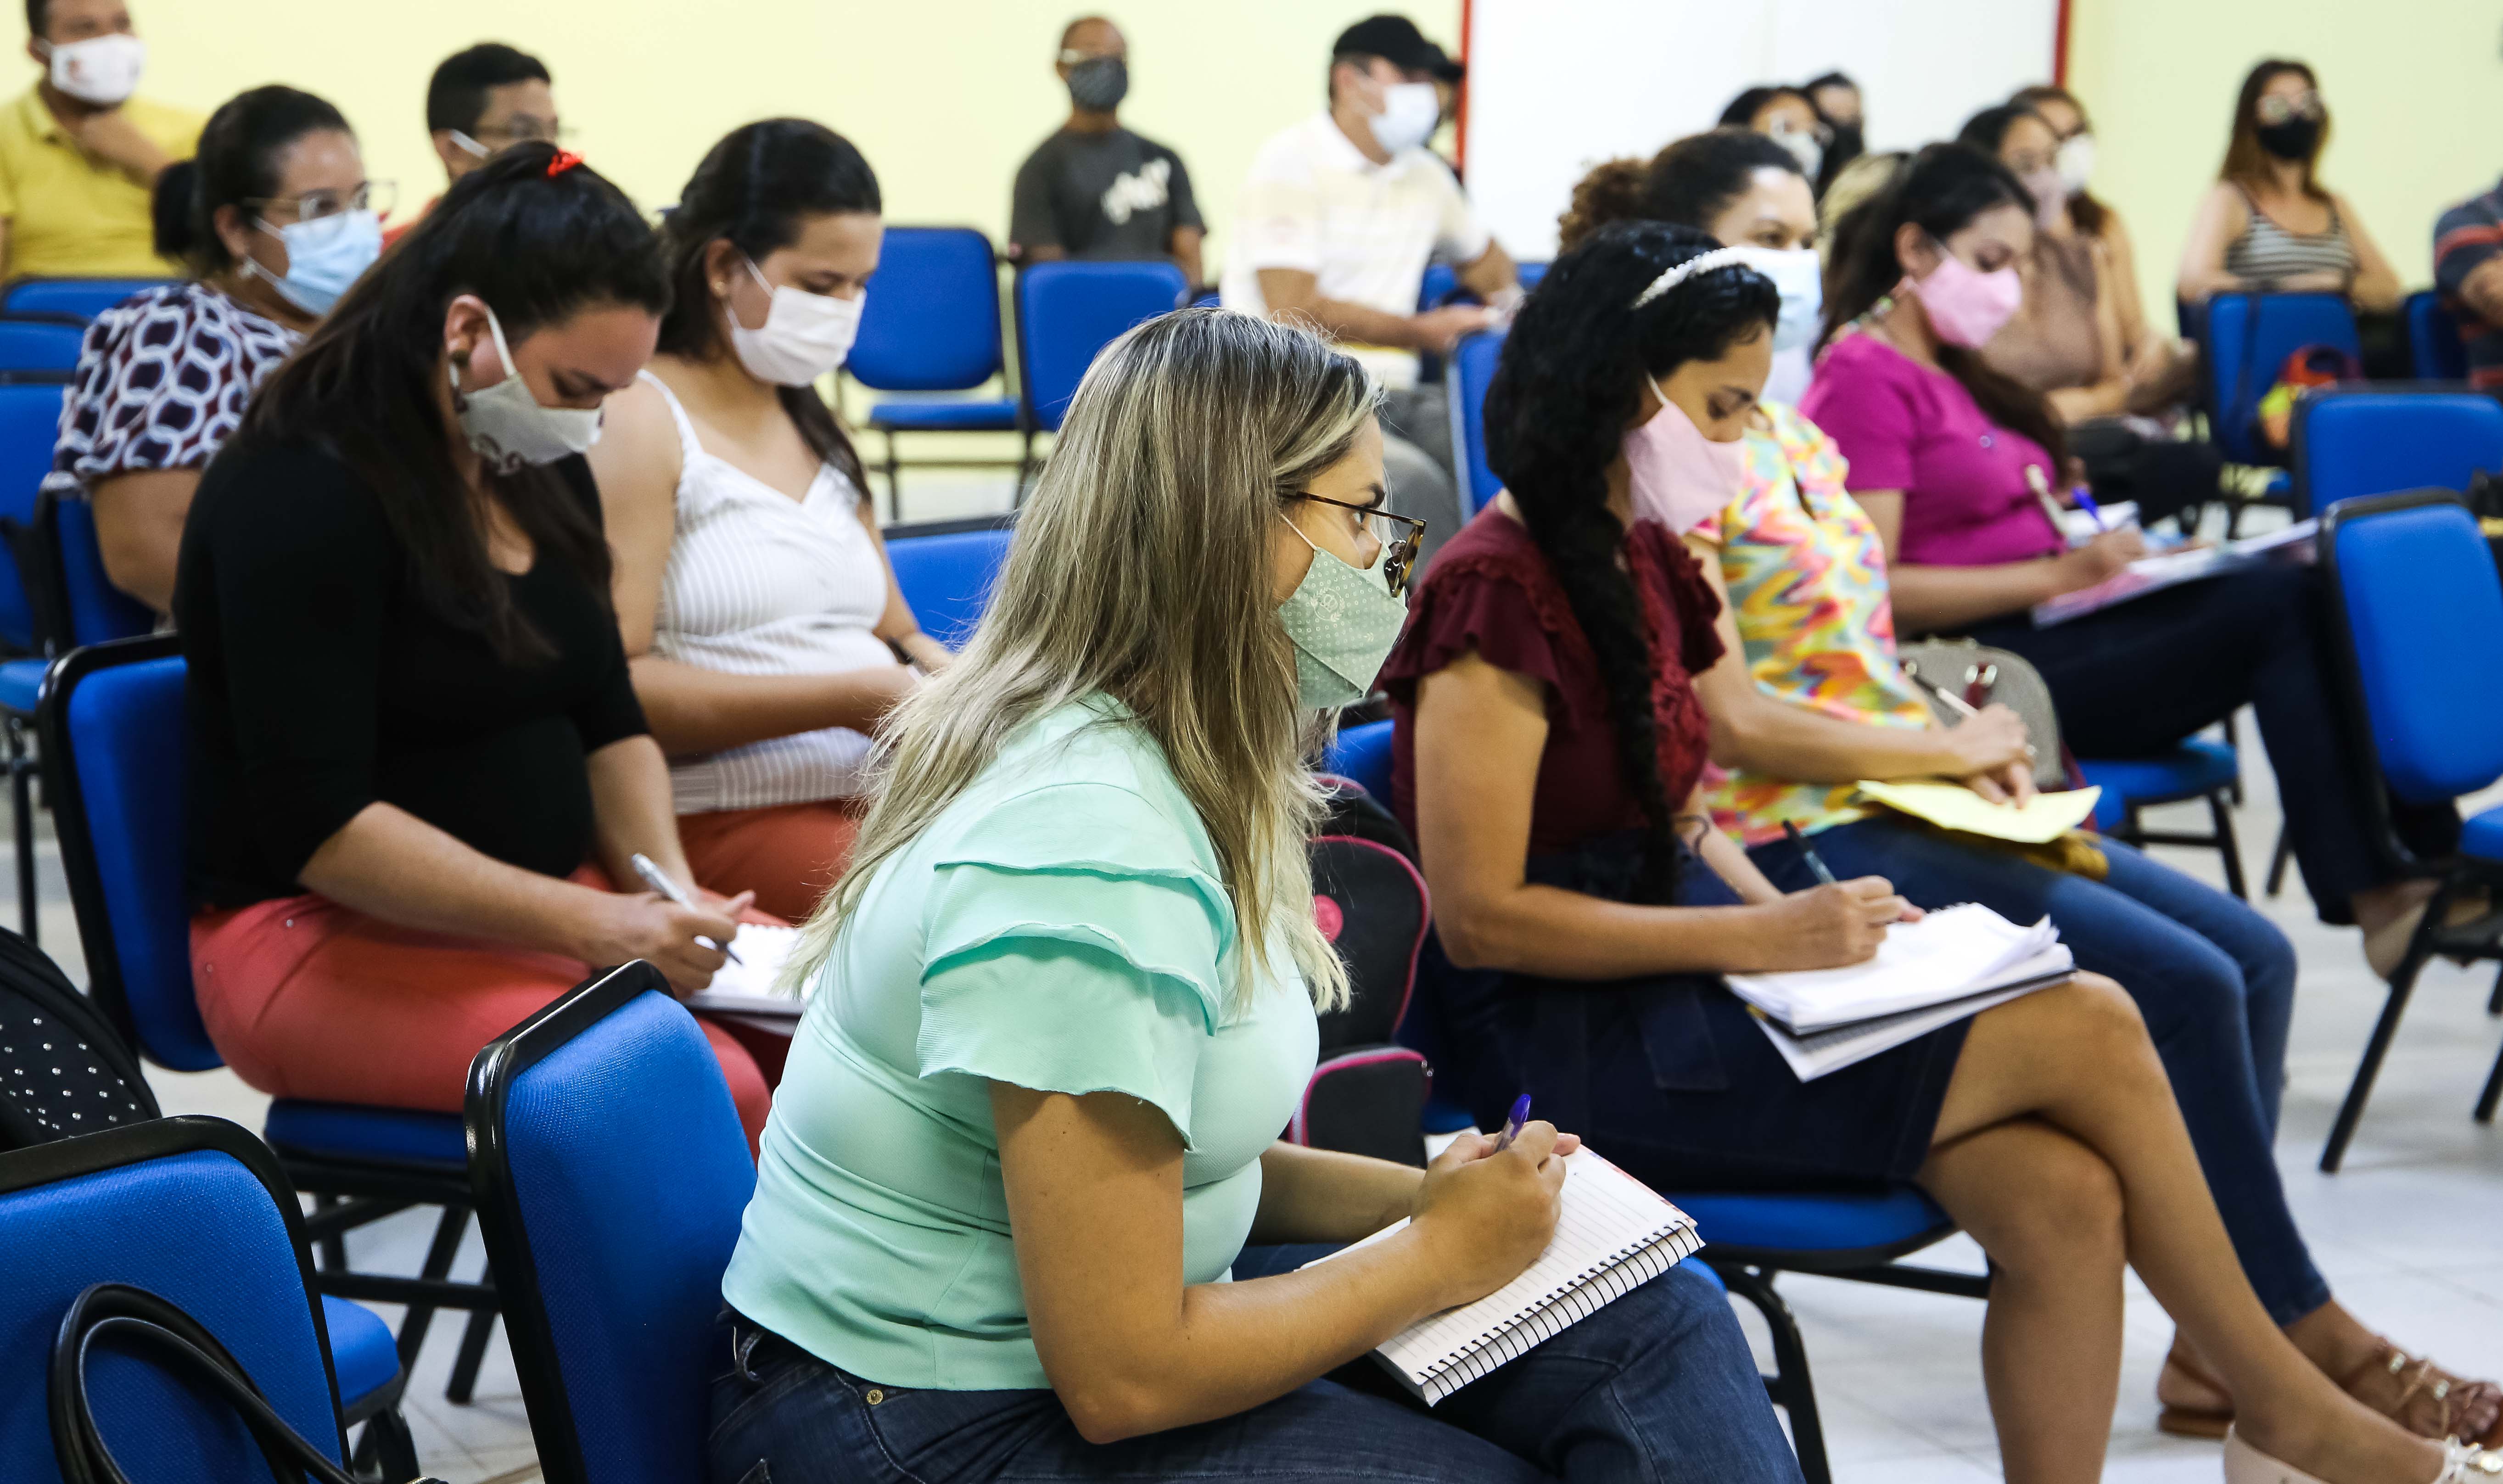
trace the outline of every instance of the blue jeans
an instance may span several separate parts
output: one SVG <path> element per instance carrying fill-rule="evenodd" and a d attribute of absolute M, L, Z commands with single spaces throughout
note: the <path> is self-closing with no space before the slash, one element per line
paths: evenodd
<path fill-rule="evenodd" d="M 2327 1303 L 2330 1294 L 2294 1225 L 2273 1154 L 2296 973 L 2293 948 L 2277 928 L 2248 905 L 2110 840 L 2098 842 L 2111 865 L 2103 884 L 1881 816 L 1817 832 L 1812 844 L 1836 876 L 1884 876 L 1910 901 L 1927 909 L 1975 901 L 2015 921 L 2050 917 L 2082 969 L 2113 978 L 2129 991 L 2143 1015 L 2246 1275 L 2273 1317 L 2284 1325 Z M 1755 847 L 1750 856 L 1775 884 L 1794 890 L 1814 882 L 1798 849 L 1783 840 Z"/>
<path fill-rule="evenodd" d="M 1371 1370 L 1371 1359 L 1233 1416 L 1101 1445 L 1084 1441 L 1051 1391 L 956 1392 L 901 1390 L 857 1378 L 769 1335 L 739 1364 L 726 1344 L 726 1371 L 712 1383 L 711 1484 L 976 1484 L 979 1481 L 1239 1479 L 1283 1484 L 1326 1480 L 1473 1481 L 1683 1481 L 1735 1484 L 1801 1478 L 1727 1299 L 1710 1278 L 1683 1265 L 1628 1294 L 1428 1411 Z M 1237 1273 L 1257 1271 L 1261 1249 L 1251 1250 Z"/>

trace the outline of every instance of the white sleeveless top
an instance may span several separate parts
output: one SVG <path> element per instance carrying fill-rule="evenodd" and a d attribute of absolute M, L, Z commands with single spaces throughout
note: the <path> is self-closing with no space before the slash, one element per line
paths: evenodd
<path fill-rule="evenodd" d="M 858 515 L 859 492 L 831 464 L 821 465 L 804 499 L 797 501 L 703 448 L 691 421 L 669 387 L 645 371 L 670 409 L 681 440 L 683 466 L 675 492 L 674 534 L 663 579 L 651 653 L 671 661 L 724 673 L 749 674 L 827 673 L 897 665 L 893 651 L 873 631 L 886 609 L 887 578 L 880 555 Z M 670 761 L 677 813 L 751 809 L 850 797 L 859 793 L 870 738 L 850 729 L 831 728 Z"/>

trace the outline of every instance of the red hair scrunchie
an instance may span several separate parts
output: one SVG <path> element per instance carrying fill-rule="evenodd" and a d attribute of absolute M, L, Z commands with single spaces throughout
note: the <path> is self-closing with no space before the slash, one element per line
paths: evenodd
<path fill-rule="evenodd" d="M 560 150 L 552 156 L 546 171 L 547 178 L 553 179 L 567 170 L 582 164 L 584 159 L 579 155 L 568 151 Z"/>

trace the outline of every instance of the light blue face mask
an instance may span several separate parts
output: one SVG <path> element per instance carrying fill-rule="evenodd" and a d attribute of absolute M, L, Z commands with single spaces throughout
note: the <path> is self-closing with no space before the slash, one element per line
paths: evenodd
<path fill-rule="evenodd" d="M 379 217 L 371 210 L 356 210 L 279 227 L 263 221 L 256 224 L 280 238 L 288 251 L 289 270 L 284 276 L 272 274 L 250 258 L 244 259 L 244 270 L 265 280 L 284 297 L 306 313 L 317 317 L 327 313 L 341 295 L 378 259 L 383 246 Z"/>
<path fill-rule="evenodd" d="M 1379 557 L 1370 569 L 1357 569 L 1316 545 L 1314 560 L 1297 588 L 1279 608 L 1279 616 L 1294 647 L 1300 706 L 1311 710 L 1350 706 L 1366 696 L 1399 636 L 1408 614 L 1405 603 L 1389 591 L 1387 561 Z M 1314 544 L 1289 521 L 1287 527 L 1309 545 Z"/>

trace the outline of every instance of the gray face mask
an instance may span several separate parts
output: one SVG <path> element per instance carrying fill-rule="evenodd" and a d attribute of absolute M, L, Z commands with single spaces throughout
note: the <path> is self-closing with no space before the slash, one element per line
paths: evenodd
<path fill-rule="evenodd" d="M 1079 110 L 1107 114 L 1114 111 L 1125 97 L 1129 84 L 1125 59 L 1117 56 L 1097 56 L 1073 64 L 1067 82 L 1073 103 Z"/>
<path fill-rule="evenodd" d="M 1389 591 L 1387 552 L 1368 569 L 1357 569 L 1315 545 L 1313 561 L 1300 584 L 1277 611 L 1294 649 L 1300 706 L 1311 710 L 1349 706 L 1365 697 L 1399 637 L 1407 616 L 1406 603 Z M 1289 521 L 1287 527 L 1309 545 L 1313 543 Z"/>

